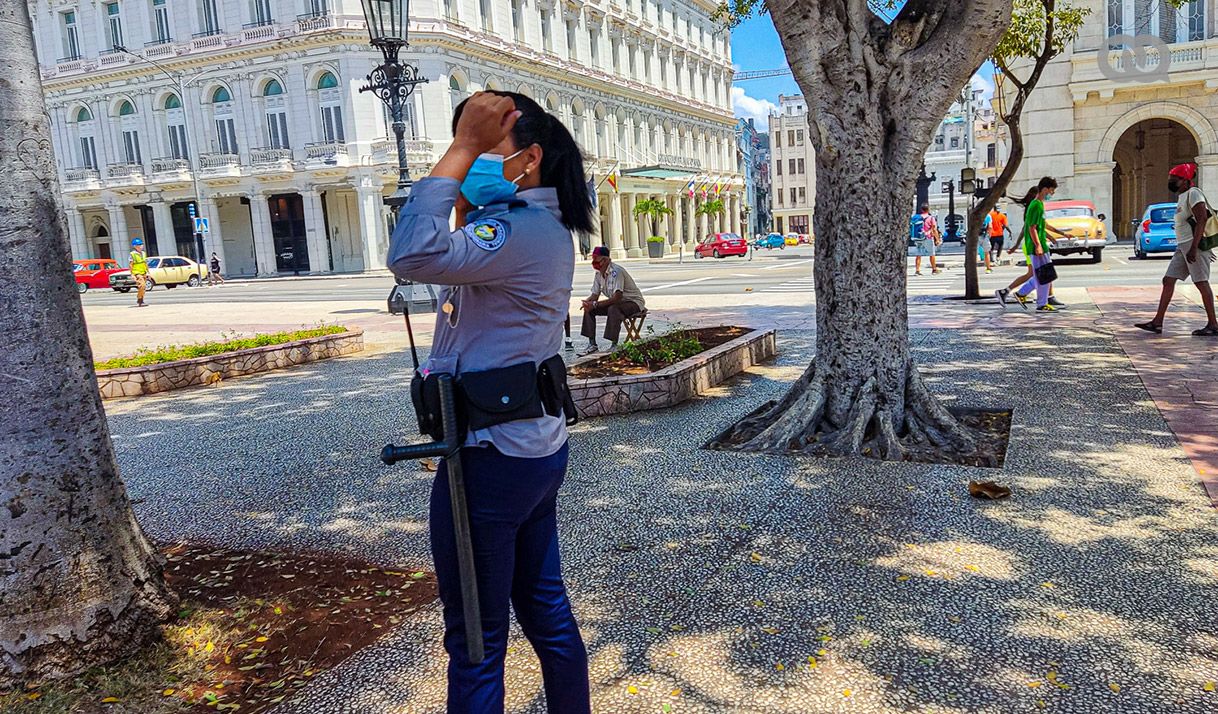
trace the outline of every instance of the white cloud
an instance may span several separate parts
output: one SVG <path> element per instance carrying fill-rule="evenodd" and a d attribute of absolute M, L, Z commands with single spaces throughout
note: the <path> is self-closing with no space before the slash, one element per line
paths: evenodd
<path fill-rule="evenodd" d="M 742 87 L 733 86 L 731 93 L 734 112 L 737 117 L 754 120 L 759 131 L 768 131 L 768 114 L 778 112 L 778 106 L 769 100 L 755 98 L 748 95 Z"/>
<path fill-rule="evenodd" d="M 988 101 L 993 98 L 995 86 L 991 78 L 978 73 L 973 76 L 971 82 L 971 86 L 975 89 L 980 89 L 984 91 L 983 98 Z"/>

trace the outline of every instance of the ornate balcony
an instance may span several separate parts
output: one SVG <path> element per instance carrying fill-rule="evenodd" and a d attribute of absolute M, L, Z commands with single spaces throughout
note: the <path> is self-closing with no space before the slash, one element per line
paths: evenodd
<path fill-rule="evenodd" d="M 252 169 L 257 172 L 291 170 L 292 166 L 292 150 L 288 148 L 278 148 L 260 147 L 250 149 L 250 161 Z"/>
<path fill-rule="evenodd" d="M 236 154 L 212 152 L 210 153 L 203 153 L 199 155 L 200 175 L 213 176 L 241 176 L 240 157 Z"/>
<path fill-rule="evenodd" d="M 153 58 L 173 55 L 175 51 L 172 38 L 167 37 L 152 40 L 144 44 L 144 56 Z"/>
<path fill-rule="evenodd" d="M 319 168 L 323 166 L 345 166 L 349 165 L 347 144 L 341 142 L 321 142 L 306 144 L 305 149 L 306 161 L 310 168 Z"/>
<path fill-rule="evenodd" d="M 192 35 L 190 46 L 191 51 L 219 48 L 224 46 L 224 37 L 221 30 L 214 29 Z"/>
<path fill-rule="evenodd" d="M 69 168 L 65 170 L 65 188 L 76 190 L 100 186 L 100 175 L 98 170 L 86 167 L 79 168 Z"/>
<path fill-rule="evenodd" d="M 339 27 L 338 21 L 336 17 L 328 12 L 302 15 L 297 16 L 295 23 L 296 32 L 301 34 L 335 29 Z"/>
<path fill-rule="evenodd" d="M 277 35 L 276 27 L 273 19 L 267 19 L 261 21 L 245 24 L 241 32 L 241 42 L 253 42 L 272 39 L 275 39 Z"/>
<path fill-rule="evenodd" d="M 106 171 L 107 185 L 120 186 L 142 185 L 144 181 L 144 169 L 141 163 L 121 162 L 107 165 Z"/>
<path fill-rule="evenodd" d="M 150 180 L 157 182 L 182 181 L 191 179 L 191 166 L 187 159 L 168 157 L 152 158 Z"/>
<path fill-rule="evenodd" d="M 1075 50 L 1071 56 L 1072 71 L 1070 89 L 1074 102 L 1085 102 L 1089 93 L 1094 92 L 1102 99 L 1111 99 L 1116 91 L 1152 87 L 1166 76 L 1166 86 L 1189 80 L 1204 82 L 1208 89 L 1218 88 L 1218 38 L 1169 44 L 1167 56 L 1162 56 L 1158 48 L 1151 46 L 1143 48 L 1144 61 L 1137 65 L 1135 55 L 1128 50 L 1090 49 Z"/>

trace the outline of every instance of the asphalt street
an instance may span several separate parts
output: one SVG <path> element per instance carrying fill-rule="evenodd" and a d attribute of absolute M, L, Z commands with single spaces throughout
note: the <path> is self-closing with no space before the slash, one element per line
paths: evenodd
<path fill-rule="evenodd" d="M 695 260 L 688 256 L 682 263 L 670 258 L 662 261 L 630 260 L 622 261 L 646 295 L 699 295 L 738 294 L 742 292 L 812 294 L 813 248 L 803 246 L 782 250 L 758 251 L 754 256 Z M 161 304 L 277 302 L 363 302 L 384 300 L 393 284 L 387 273 L 367 275 L 285 277 L 272 279 L 234 279 L 217 288 L 155 287 L 150 298 Z M 1134 261 L 1130 246 L 1112 246 L 1106 250 L 1101 264 L 1091 264 L 1089 257 L 1057 258 L 1062 286 L 1087 287 L 1106 285 L 1137 286 L 1158 284 L 1170 255 Z M 951 244 L 940 258 L 946 268 L 940 275 L 932 275 L 926 264 L 920 277 L 913 274 L 913 257 L 908 258 L 908 291 L 911 296 L 962 293 L 964 280 L 962 248 Z M 92 289 L 81 297 L 85 306 L 125 305 L 133 302 L 133 295 Z M 1021 270 L 1008 264 L 981 276 L 983 292 L 989 292 L 1008 283 Z M 591 266 L 580 261 L 572 278 L 576 296 L 582 294 L 591 284 Z"/>

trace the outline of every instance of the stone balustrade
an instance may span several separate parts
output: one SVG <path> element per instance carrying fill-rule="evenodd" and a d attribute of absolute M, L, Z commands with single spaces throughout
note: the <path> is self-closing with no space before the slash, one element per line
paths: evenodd
<path fill-rule="evenodd" d="M 276 345 L 252 348 L 221 354 L 140 367 L 103 370 L 96 372 L 102 399 L 139 396 L 195 386 L 216 384 L 226 379 L 289 367 L 361 351 L 363 350 L 363 330 L 351 327 L 347 332 L 304 339 Z"/>

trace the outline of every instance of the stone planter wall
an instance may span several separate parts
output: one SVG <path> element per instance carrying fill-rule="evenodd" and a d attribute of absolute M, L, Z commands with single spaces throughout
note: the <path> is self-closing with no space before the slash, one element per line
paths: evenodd
<path fill-rule="evenodd" d="M 776 356 L 776 330 L 754 331 L 657 372 L 647 374 L 568 380 L 579 415 L 585 418 L 669 407 L 682 402 L 717 385 L 747 368 Z"/>
<path fill-rule="evenodd" d="M 363 350 L 363 330 L 351 327 L 347 332 L 304 339 L 276 345 L 246 349 L 228 353 L 139 367 L 101 370 L 97 374 L 102 399 L 137 396 L 194 386 L 211 384 L 230 378 L 288 367 L 356 352 Z"/>

